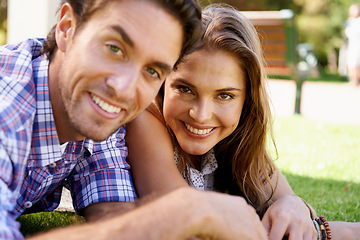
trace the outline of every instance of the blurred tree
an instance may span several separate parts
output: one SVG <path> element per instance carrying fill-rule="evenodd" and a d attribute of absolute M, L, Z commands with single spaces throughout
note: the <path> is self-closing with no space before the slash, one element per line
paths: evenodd
<path fill-rule="evenodd" d="M 6 43 L 7 24 L 7 0 L 0 0 L 0 45 L 2 45 Z"/>
<path fill-rule="evenodd" d="M 202 0 L 201 3 L 203 7 L 211 3 L 226 3 L 232 5 L 241 11 L 256 10 L 254 11 L 291 9 L 295 14 L 295 20 L 297 28 L 298 39 L 298 43 L 309 43 L 313 45 L 315 53 L 319 61 L 322 66 L 327 66 L 328 62 L 329 54 L 333 55 L 334 50 L 338 51 L 342 44 L 344 36 L 343 31 L 343 25 L 348 16 L 347 14 L 349 5 L 358 1 L 356 0 L 295 0 L 291 1 L 285 0 L 279 0 L 275 1 L 271 0 Z"/>
<path fill-rule="evenodd" d="M 268 0 L 257 0 L 253 1 L 245 0 L 200 0 L 201 6 L 205 6 L 211 3 L 225 3 L 233 6 L 239 10 L 242 11 L 252 11 L 273 10 L 278 10 L 286 8 L 292 9 L 297 7 L 295 4 L 286 0 L 280 0 L 276 1 Z"/>
<path fill-rule="evenodd" d="M 329 62 L 329 58 L 333 56 L 333 52 L 339 50 L 343 42 L 343 25 L 348 16 L 347 15 L 348 7 L 355 1 L 351 0 L 293 0 L 297 5 L 301 7 L 301 11 L 297 14 L 297 25 L 299 40 L 299 42 L 309 42 L 314 46 L 314 50 L 319 62 L 323 66 L 327 66 Z M 329 68 L 334 70 L 334 65 Z"/>

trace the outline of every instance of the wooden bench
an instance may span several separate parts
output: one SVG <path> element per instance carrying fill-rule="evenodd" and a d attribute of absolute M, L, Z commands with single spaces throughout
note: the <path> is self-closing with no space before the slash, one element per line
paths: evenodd
<path fill-rule="evenodd" d="M 266 74 L 276 76 L 287 76 L 296 77 L 296 45 L 297 43 L 295 34 L 295 28 L 293 16 L 293 12 L 290 10 L 282 10 L 278 11 L 241 11 L 254 25 L 258 32 L 264 54 Z"/>

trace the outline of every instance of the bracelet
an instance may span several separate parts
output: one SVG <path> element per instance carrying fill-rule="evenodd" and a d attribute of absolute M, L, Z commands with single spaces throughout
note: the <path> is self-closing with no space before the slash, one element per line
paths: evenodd
<path fill-rule="evenodd" d="M 332 239 L 330 227 L 325 217 L 324 216 L 320 216 L 313 221 L 316 229 L 317 229 L 318 233 L 318 239 L 323 240 L 330 240 Z M 318 225 L 318 227 L 316 226 Z M 317 222 L 317 225 L 316 224 Z"/>
<path fill-rule="evenodd" d="M 321 233 L 319 225 L 317 221 L 316 220 L 312 220 L 317 231 L 318 235 L 318 236 L 317 240 L 321 240 Z"/>
<path fill-rule="evenodd" d="M 316 217 L 316 213 L 312 207 L 303 199 L 299 197 L 303 202 L 309 210 L 311 219 L 314 220 Z"/>
<path fill-rule="evenodd" d="M 319 218 L 314 219 L 318 222 L 320 228 L 321 234 L 321 240 L 327 240 L 327 238 L 325 228 L 321 219 Z"/>
<path fill-rule="evenodd" d="M 319 217 L 323 223 L 325 227 L 326 235 L 327 239 L 330 239 L 328 240 L 332 239 L 331 232 L 331 230 L 329 224 L 327 220 L 324 216 L 321 216 Z"/>

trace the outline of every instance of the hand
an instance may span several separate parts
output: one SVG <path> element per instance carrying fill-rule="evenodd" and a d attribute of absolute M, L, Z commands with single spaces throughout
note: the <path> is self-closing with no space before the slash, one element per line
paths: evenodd
<path fill-rule="evenodd" d="M 192 217 L 196 219 L 203 219 L 195 226 L 198 226 L 193 235 L 201 239 L 219 239 L 223 240 L 244 239 L 256 239 L 258 240 L 267 239 L 266 232 L 254 208 L 251 206 L 241 197 L 212 192 L 193 190 L 188 189 L 188 191 L 198 191 L 196 192 L 187 192 L 187 198 L 189 201 L 189 205 L 196 205 L 198 211 L 194 212 Z"/>
<path fill-rule="evenodd" d="M 266 230 L 268 234 L 270 240 L 281 240 L 285 236 L 287 236 L 289 240 L 296 240 L 300 239 L 307 240 L 316 240 L 318 235 L 310 216 L 310 211 L 300 198 L 296 196 L 286 195 L 277 200 L 269 207 L 264 216 L 262 220 L 262 223 Z"/>

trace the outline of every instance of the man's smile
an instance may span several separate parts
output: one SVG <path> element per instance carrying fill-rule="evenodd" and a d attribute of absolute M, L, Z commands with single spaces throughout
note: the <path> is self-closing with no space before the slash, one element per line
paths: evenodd
<path fill-rule="evenodd" d="M 121 111 L 121 108 L 117 107 L 106 102 L 97 96 L 92 93 L 91 92 L 91 97 L 95 104 L 97 105 L 103 110 L 109 113 L 117 114 L 118 113 Z"/>

